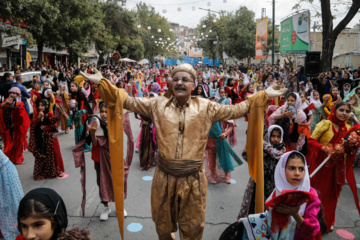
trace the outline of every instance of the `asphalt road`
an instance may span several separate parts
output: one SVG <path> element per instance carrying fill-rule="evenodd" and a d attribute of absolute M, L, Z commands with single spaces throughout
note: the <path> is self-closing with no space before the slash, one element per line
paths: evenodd
<path fill-rule="evenodd" d="M 114 202 L 109 204 L 112 211 L 108 220 L 103 222 L 98 219 L 103 207 L 100 201 L 93 162 L 90 158 L 90 153 L 86 153 L 86 170 L 87 174 L 86 185 L 87 194 L 86 213 L 83 219 L 80 206 L 82 197 L 79 168 L 75 170 L 72 149 L 75 144 L 73 130 L 68 135 L 60 134 L 59 139 L 66 172 L 70 176 L 65 179 L 55 179 L 39 181 L 34 181 L 32 176 L 34 163 L 34 159 L 31 153 L 24 152 L 25 164 L 17 167 L 23 188 L 25 193 L 34 188 L 41 187 L 47 187 L 55 189 L 63 198 L 67 208 L 69 219 L 69 228 L 76 225 L 80 228 L 87 228 L 90 232 L 93 239 L 120 239 Z M 203 240 L 216 240 L 230 223 L 235 222 L 249 177 L 246 161 L 242 166 L 237 167 L 232 174 L 233 184 L 227 184 L 223 183 L 214 185 L 210 184 L 208 186 L 205 230 Z M 151 181 L 144 181 L 143 177 L 153 176 L 154 170 L 148 171 L 139 171 L 139 154 L 135 152 L 128 179 L 128 197 L 125 202 L 125 208 L 128 214 L 124 226 L 126 240 L 156 240 L 157 236 L 151 217 L 150 202 L 150 195 Z M 360 239 L 360 218 L 355 206 L 351 191 L 346 184 L 339 199 L 336 220 L 335 231 L 322 237 L 326 240 L 339 239 L 346 239 L 339 236 L 343 230 L 353 233 L 355 239 Z M 236 129 L 239 143 L 235 150 L 239 155 L 244 148 L 246 139 L 245 132 L 248 124 L 241 119 L 236 122 L 240 125 Z M 139 131 L 139 120 L 135 119 L 133 114 L 129 114 L 134 138 L 136 142 Z M 360 169 L 356 167 L 355 172 L 357 182 L 360 183 Z M 124 149 L 126 149 L 126 137 L 124 137 Z M 136 232 L 131 231 L 142 229 Z"/>

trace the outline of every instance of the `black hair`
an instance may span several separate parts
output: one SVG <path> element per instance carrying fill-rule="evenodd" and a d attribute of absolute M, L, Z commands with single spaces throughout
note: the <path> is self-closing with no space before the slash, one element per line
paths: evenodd
<path fill-rule="evenodd" d="M 289 97 L 293 97 L 296 101 L 297 99 L 297 97 L 295 93 L 291 92 L 291 94 L 290 92 L 286 98 L 287 100 Z"/>
<path fill-rule="evenodd" d="M 356 94 L 360 89 L 360 88 L 357 88 L 355 91 Z"/>
<path fill-rule="evenodd" d="M 271 137 L 273 132 L 277 132 L 280 133 L 280 137 L 282 134 L 282 132 L 280 128 L 278 127 L 276 127 L 273 129 L 272 130 L 270 133 L 270 137 Z"/>
<path fill-rule="evenodd" d="M 70 85 L 73 84 L 76 86 L 77 86 L 78 90 L 79 93 L 80 89 L 80 88 L 78 83 L 74 81 L 70 83 Z M 72 93 L 70 89 L 69 89 L 71 93 Z"/>
<path fill-rule="evenodd" d="M 5 80 L 13 74 L 6 72 L 8 73 L 4 73 L 3 78 Z"/>
<path fill-rule="evenodd" d="M 291 153 L 288 158 L 285 166 L 286 168 L 288 161 L 289 163 L 289 160 L 297 158 L 301 159 L 304 164 L 305 164 L 305 160 L 306 161 L 303 155 L 300 153 L 296 151 L 295 151 Z"/>
<path fill-rule="evenodd" d="M 47 74 L 49 72 L 45 70 L 42 70 L 41 73 L 42 76 Z"/>
<path fill-rule="evenodd" d="M 349 106 L 347 107 L 351 110 L 350 104 L 349 103 L 344 101 L 341 101 L 337 103 L 335 107 L 335 111 L 342 106 L 347 105 L 345 106 Z"/>
<path fill-rule="evenodd" d="M 75 69 L 74 74 L 76 75 L 80 74 L 80 69 Z"/>
<path fill-rule="evenodd" d="M 54 229 L 53 235 L 50 240 L 56 240 L 58 235 L 62 232 L 63 232 L 61 219 L 58 215 L 54 215 L 54 210 L 53 210 L 49 208 L 39 201 L 37 200 L 28 198 L 23 201 L 20 201 L 17 218 L 18 222 L 18 229 L 21 234 L 22 232 L 22 225 L 19 220 L 26 219 L 31 216 L 35 218 L 44 218 L 50 220 L 52 225 L 53 231 Z"/>

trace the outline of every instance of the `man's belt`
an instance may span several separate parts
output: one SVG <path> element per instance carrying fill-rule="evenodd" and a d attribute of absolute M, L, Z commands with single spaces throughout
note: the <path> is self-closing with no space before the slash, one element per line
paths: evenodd
<path fill-rule="evenodd" d="M 203 159 L 169 159 L 159 156 L 158 163 L 158 168 L 162 171 L 175 177 L 184 177 L 194 175 L 199 173 L 199 172 L 203 167 Z"/>

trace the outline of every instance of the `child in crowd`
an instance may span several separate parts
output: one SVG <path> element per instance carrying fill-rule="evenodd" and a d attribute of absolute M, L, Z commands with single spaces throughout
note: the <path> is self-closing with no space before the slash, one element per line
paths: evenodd
<path fill-rule="evenodd" d="M 304 203 L 293 206 L 287 205 L 281 203 L 277 204 L 274 208 L 265 213 L 250 215 L 247 218 L 238 220 L 244 224 L 246 231 L 244 231 L 242 239 L 253 239 L 248 236 L 256 236 L 254 237 L 265 235 L 272 239 L 316 240 L 321 238 L 321 232 L 325 231 L 326 227 L 322 216 L 321 203 L 316 190 L 310 186 L 310 179 L 307 165 L 305 157 L 300 152 L 294 151 L 284 153 L 277 164 L 274 175 L 275 183 L 275 189 L 266 201 L 268 202 L 273 199 L 281 195 L 286 191 L 293 190 L 302 191 L 308 194 L 310 200 Z M 291 217 L 291 222 L 277 232 L 273 231 L 269 232 L 271 222 L 276 220 L 274 217 L 274 211 Z"/>
<path fill-rule="evenodd" d="M 60 239 L 57 237 L 63 236 L 68 225 L 67 210 L 64 201 L 58 193 L 49 188 L 37 188 L 28 192 L 20 202 L 17 217 L 18 225 L 18 229 L 21 234 L 15 240 L 31 240 L 35 239 L 48 240 L 55 240 Z M 87 239 L 85 238 L 76 238 L 79 239 Z"/>
<path fill-rule="evenodd" d="M 82 120 L 82 116 L 87 113 L 87 110 L 77 108 L 79 107 L 78 103 L 75 99 L 71 99 L 69 103 L 69 106 L 71 110 L 71 113 L 68 119 L 68 123 L 67 121 L 68 126 L 72 129 L 74 126 L 75 128 L 75 144 L 77 145 L 81 140 L 82 135 L 84 127 L 83 124 Z M 90 145 L 86 145 L 86 147 L 84 149 L 85 152 L 87 152 L 91 151 L 91 147 Z"/>
<path fill-rule="evenodd" d="M 57 118 L 49 111 L 50 105 L 49 101 L 45 99 L 41 99 L 39 102 L 39 106 L 37 111 L 38 115 L 34 116 L 34 119 L 31 125 L 30 132 L 29 151 L 34 155 L 35 159 L 34 170 L 33 175 L 35 180 L 41 180 L 53 178 L 57 176 L 59 177 L 63 177 L 65 171 L 60 149 L 59 142 L 56 135 L 57 129 Z"/>
<path fill-rule="evenodd" d="M 24 149 L 27 149 L 28 144 L 26 138 L 27 131 L 30 125 L 30 120 L 26 111 L 24 104 L 21 100 L 21 93 L 20 89 L 16 87 L 12 87 L 9 91 L 9 97 L 5 99 L 5 101 L 1 103 L 0 108 L 0 129 L 1 129 L 0 133 L 5 146 L 4 151 L 5 155 L 15 164 L 23 164 L 24 159 L 23 154 Z"/>
<path fill-rule="evenodd" d="M 264 159 L 263 163 L 264 175 L 264 179 L 266 179 L 264 186 L 264 197 L 267 198 L 269 197 L 275 187 L 274 175 L 276 166 L 281 156 L 286 152 L 285 145 L 283 142 L 283 131 L 281 127 L 277 125 L 271 125 L 265 135 L 263 145 L 264 148 L 263 153 Z M 250 177 L 247 187 L 245 191 L 242 204 L 238 218 L 246 217 L 249 214 L 255 213 L 255 194 L 256 184 L 254 180 Z M 243 157 L 247 160 L 246 152 L 244 152 Z"/>

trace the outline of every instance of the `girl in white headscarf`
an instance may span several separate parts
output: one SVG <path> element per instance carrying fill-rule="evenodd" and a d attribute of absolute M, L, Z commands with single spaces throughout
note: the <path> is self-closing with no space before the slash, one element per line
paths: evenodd
<path fill-rule="evenodd" d="M 264 159 L 263 163 L 264 167 L 264 179 L 266 180 L 264 184 L 264 197 L 266 198 L 270 196 L 275 186 L 274 178 L 275 168 L 281 156 L 286 152 L 285 145 L 283 142 L 283 130 L 280 126 L 276 125 L 271 125 L 268 130 L 268 134 L 265 135 L 263 144 L 264 152 Z M 255 193 L 256 183 L 251 177 L 245 191 L 243 200 L 238 218 L 242 218 L 248 216 L 246 215 L 255 213 Z M 245 154 L 243 154 L 244 159 L 247 159 Z"/>
<path fill-rule="evenodd" d="M 300 96 L 296 93 L 293 92 L 288 94 L 287 99 L 284 105 L 279 108 L 274 112 L 270 115 L 269 120 L 270 125 L 277 124 L 281 126 L 284 131 L 284 143 L 285 141 L 287 151 L 295 150 L 299 151 L 303 148 L 305 141 L 305 134 L 301 133 L 298 133 L 298 126 L 302 123 L 306 123 L 307 120 L 306 115 L 301 108 L 301 100 Z"/>
<path fill-rule="evenodd" d="M 320 95 L 318 91 L 314 90 L 310 95 L 310 104 L 312 104 L 312 102 L 315 106 L 315 108 L 311 110 L 313 118 L 310 124 L 311 130 L 310 132 L 312 133 L 315 129 L 316 125 L 322 120 L 320 119 L 326 119 L 326 115 L 323 109 L 325 107 L 326 103 L 322 103 L 320 99 Z"/>
<path fill-rule="evenodd" d="M 310 179 L 307 164 L 304 155 L 296 151 L 292 151 L 284 154 L 280 159 L 276 167 L 274 178 L 275 178 L 275 189 L 267 200 L 268 201 L 275 197 L 280 195 L 285 190 L 295 190 L 313 193 L 314 199 L 310 202 L 295 206 L 280 205 L 274 208 L 275 211 L 292 216 L 296 222 L 296 230 L 294 239 L 308 240 L 317 239 L 321 239 L 320 229 L 324 226 L 318 221 L 324 222 L 320 210 L 321 206 L 321 202 L 315 189 L 310 186 Z"/>

